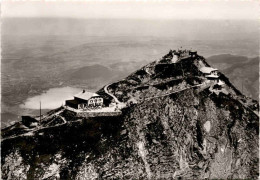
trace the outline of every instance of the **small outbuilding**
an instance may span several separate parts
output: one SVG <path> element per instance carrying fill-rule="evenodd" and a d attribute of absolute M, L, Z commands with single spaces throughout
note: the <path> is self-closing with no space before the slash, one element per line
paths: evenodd
<path fill-rule="evenodd" d="M 217 84 L 220 86 L 223 87 L 225 86 L 225 82 L 224 82 L 220 80 L 219 79 Z"/>
<path fill-rule="evenodd" d="M 206 78 L 210 79 L 212 79 L 210 78 L 215 79 L 219 77 L 218 73 L 218 69 L 217 69 L 210 67 L 202 67 L 200 70 L 201 74 L 202 72 L 203 74 Z"/>
<path fill-rule="evenodd" d="M 190 52 L 189 50 L 189 55 L 192 57 L 197 57 L 197 51 L 195 51 L 191 50 Z"/>

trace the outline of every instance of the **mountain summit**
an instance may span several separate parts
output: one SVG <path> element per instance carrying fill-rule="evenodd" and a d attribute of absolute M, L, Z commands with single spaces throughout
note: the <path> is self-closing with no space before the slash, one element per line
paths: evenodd
<path fill-rule="evenodd" d="M 95 109 L 76 109 L 82 106 L 64 106 L 49 112 L 41 117 L 23 117 L 23 120 L 2 130 L 2 179 L 179 179 L 257 179 L 259 174 L 258 165 L 259 160 L 258 156 L 259 112 L 258 102 L 245 96 L 231 84 L 227 77 L 216 69 L 210 66 L 202 56 L 198 55 L 196 51 L 184 50 L 171 50 L 164 57 L 145 66 L 121 80 L 107 85 L 95 93 L 104 102 L 101 108 Z M 80 101 L 69 100 L 75 104 Z"/>

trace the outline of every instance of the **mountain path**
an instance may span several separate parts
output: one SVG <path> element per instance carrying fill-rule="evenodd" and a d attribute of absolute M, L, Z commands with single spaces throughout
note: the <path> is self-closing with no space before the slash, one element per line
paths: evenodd
<path fill-rule="evenodd" d="M 108 86 L 112 85 L 110 84 L 106 85 L 104 88 L 105 92 L 109 95 L 114 99 L 116 103 L 120 104 L 123 103 L 119 101 L 116 96 L 115 97 L 112 93 L 108 92 L 108 88 L 107 90 Z"/>
<path fill-rule="evenodd" d="M 201 84 L 196 85 L 186 88 L 176 91 L 164 94 L 159 96 L 155 96 L 150 98 L 145 98 L 145 100 L 147 100 L 161 97 L 167 96 L 171 94 L 180 93 L 178 92 L 184 91 L 188 89 L 195 88 L 193 87 L 198 87 L 203 85 L 203 83 Z"/>

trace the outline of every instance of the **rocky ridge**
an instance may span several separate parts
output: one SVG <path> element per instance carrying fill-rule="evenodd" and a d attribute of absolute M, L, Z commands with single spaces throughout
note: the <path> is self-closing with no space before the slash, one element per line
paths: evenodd
<path fill-rule="evenodd" d="M 220 91 L 215 87 L 216 82 L 207 81 L 199 71 L 201 67 L 210 66 L 202 56 L 190 57 L 184 57 L 176 63 L 172 63 L 172 50 L 166 56 L 143 67 L 122 80 L 111 84 L 107 89 L 111 93 L 120 101 L 127 104 L 120 116 L 79 117 L 62 108 L 53 111 L 46 115 L 41 123 L 42 128 L 36 129 L 24 126 L 21 122 L 2 130 L 2 179 L 175 179 L 179 178 L 190 179 L 257 179 L 259 174 L 258 165 L 259 160 L 258 149 L 258 139 L 259 127 L 258 102 L 245 96 L 230 83 L 228 79 L 221 72 L 219 78 L 226 85 Z M 96 93 L 100 94 L 109 102 L 113 102 L 113 98 L 107 95 L 103 88 Z"/>

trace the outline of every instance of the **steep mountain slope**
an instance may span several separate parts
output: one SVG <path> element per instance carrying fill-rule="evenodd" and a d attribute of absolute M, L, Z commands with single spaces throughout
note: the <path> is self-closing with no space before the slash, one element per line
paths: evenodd
<path fill-rule="evenodd" d="M 116 116 L 111 113 L 98 116 L 83 116 L 64 107 L 54 110 L 45 115 L 35 128 L 20 122 L 2 130 L 2 179 L 9 179 L 135 179 L 201 179 L 205 178 L 212 179 L 257 179 L 259 174 L 258 167 L 259 158 L 258 153 L 259 109 L 258 102 L 245 96 L 231 84 L 224 74 L 220 73 L 219 80 L 224 85 L 221 89 L 218 81 L 206 79 L 198 69 L 210 66 L 202 56 L 192 57 L 188 56 L 182 57 L 180 61 L 172 63 L 172 51 L 161 59 L 153 62 L 141 68 L 124 79 L 106 86 L 97 92 L 104 98 L 106 103 L 110 104 L 116 101 L 126 105 L 122 110 L 121 114 Z"/>
<path fill-rule="evenodd" d="M 215 67 L 222 71 L 239 90 L 244 94 L 253 98 L 254 99 L 259 99 L 259 57 L 252 58 L 248 58 L 244 56 L 238 56 L 227 54 L 221 54 L 223 55 L 219 55 L 208 57 L 207 61 Z"/>

